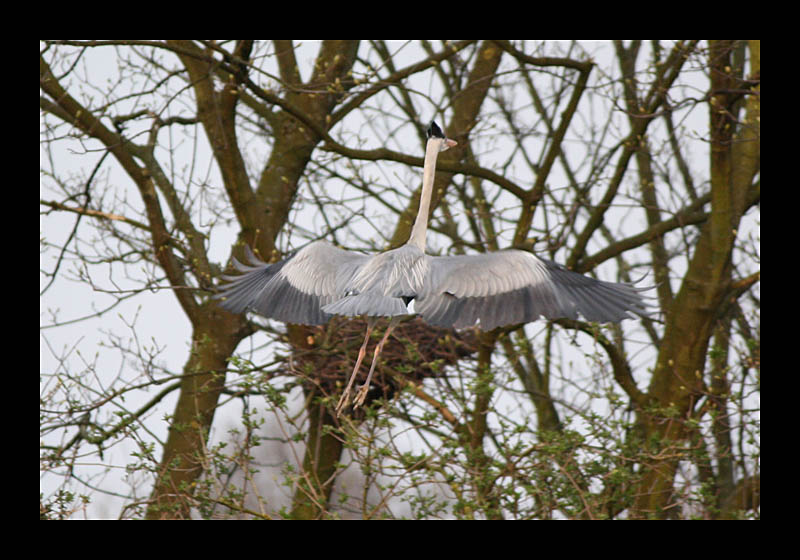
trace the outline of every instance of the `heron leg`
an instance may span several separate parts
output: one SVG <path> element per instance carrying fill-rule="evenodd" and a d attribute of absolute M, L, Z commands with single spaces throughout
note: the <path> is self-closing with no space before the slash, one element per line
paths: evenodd
<path fill-rule="evenodd" d="M 378 360 L 384 345 L 393 330 L 401 320 L 396 317 L 392 317 L 383 337 L 376 347 L 371 366 L 365 383 L 359 388 L 354 401 L 354 409 L 362 406 L 366 398 L 369 388 L 372 376 L 376 367 Z"/>
<path fill-rule="evenodd" d="M 357 376 L 358 371 L 365 355 L 367 346 L 371 333 L 374 328 L 376 322 L 376 318 L 370 317 L 367 322 L 366 334 L 358 355 L 356 363 L 347 385 L 338 402 L 335 411 L 337 416 L 339 416 L 344 408 L 348 405 L 350 393 L 354 382 Z"/>

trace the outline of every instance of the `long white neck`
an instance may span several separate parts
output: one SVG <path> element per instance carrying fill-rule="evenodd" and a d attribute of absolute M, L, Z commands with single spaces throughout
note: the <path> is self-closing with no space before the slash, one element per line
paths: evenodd
<path fill-rule="evenodd" d="M 426 152 L 424 161 L 422 189 L 418 212 L 408 243 L 415 245 L 425 252 L 428 220 L 435 176 L 435 169 L 438 156 L 443 140 L 438 138 L 432 138 L 427 141 Z"/>

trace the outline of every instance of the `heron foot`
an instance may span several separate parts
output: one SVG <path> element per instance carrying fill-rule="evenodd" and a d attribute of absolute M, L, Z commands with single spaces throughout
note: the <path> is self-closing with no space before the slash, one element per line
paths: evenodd
<path fill-rule="evenodd" d="M 344 409 L 349 404 L 350 398 L 350 394 L 351 390 L 348 386 L 342 394 L 339 400 L 335 409 L 336 416 L 339 417 Z"/>
<path fill-rule="evenodd" d="M 369 386 L 366 384 L 360 386 L 357 392 L 354 402 L 354 409 L 359 407 L 363 405 L 365 401 L 367 394 L 369 390 Z"/>

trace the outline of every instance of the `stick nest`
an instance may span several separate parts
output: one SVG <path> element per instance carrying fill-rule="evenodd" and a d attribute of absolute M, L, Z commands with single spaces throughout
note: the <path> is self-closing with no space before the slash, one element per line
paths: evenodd
<path fill-rule="evenodd" d="M 475 330 L 456 332 L 451 329 L 432 327 L 417 317 L 398 325 L 385 344 L 373 377 L 366 404 L 378 397 L 388 398 L 409 381 L 420 383 L 427 377 L 442 377 L 446 366 L 450 366 L 474 354 L 479 346 Z M 327 395 L 337 395 L 342 391 L 353 368 L 366 332 L 366 320 L 335 317 L 326 325 L 306 328 L 308 333 L 303 344 L 293 344 L 291 355 L 285 358 L 289 369 L 316 385 Z M 375 348 L 383 335 L 388 324 L 388 319 L 375 326 L 366 350 L 366 355 L 358 373 L 356 386 L 365 383 Z"/>

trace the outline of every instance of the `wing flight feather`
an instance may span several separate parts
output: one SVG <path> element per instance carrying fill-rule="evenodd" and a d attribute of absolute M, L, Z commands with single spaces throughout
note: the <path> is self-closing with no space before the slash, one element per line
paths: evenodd
<path fill-rule="evenodd" d="M 234 259 L 234 267 L 243 274 L 234 276 L 228 275 L 222 277 L 227 282 L 214 297 L 222 300 L 220 306 L 236 314 L 250 309 L 264 316 L 284 322 L 313 325 L 326 323 L 332 315 L 321 311 L 322 307 L 342 297 L 346 285 L 362 264 L 368 260 L 368 256 L 343 250 L 323 241 L 318 241 L 308 245 L 293 255 L 279 262 L 268 264 L 262 261 L 247 247 L 247 255 L 250 265 L 243 264 Z"/>
<path fill-rule="evenodd" d="M 605 322 L 617 322 L 633 314 L 648 315 L 648 308 L 640 294 L 643 289 L 629 284 L 600 281 L 568 270 L 552 261 L 541 259 L 526 251 L 508 250 L 501 252 L 462 256 L 430 257 L 429 276 L 415 306 L 416 310 L 428 323 L 439 326 L 462 328 L 477 325 L 483 330 L 490 330 L 496 327 L 533 321 L 541 317 L 549 319 L 582 317 L 588 321 Z"/>

